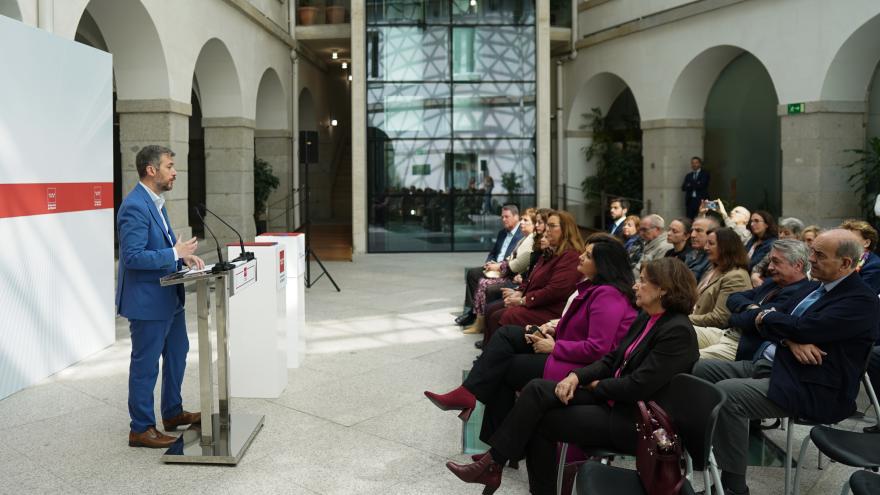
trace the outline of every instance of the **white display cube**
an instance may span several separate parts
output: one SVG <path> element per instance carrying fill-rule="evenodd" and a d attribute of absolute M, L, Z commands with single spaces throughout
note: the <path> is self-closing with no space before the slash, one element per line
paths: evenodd
<path fill-rule="evenodd" d="M 253 252 L 257 262 L 257 276 L 253 286 L 229 298 L 229 370 L 230 396 L 246 398 L 279 398 L 287 386 L 286 303 L 287 273 L 285 263 L 285 247 L 275 242 L 244 243 L 246 250 Z M 241 245 L 229 243 L 227 247 L 229 260 L 241 255 Z"/>
<path fill-rule="evenodd" d="M 288 263 L 295 263 L 295 269 L 293 265 L 288 266 L 287 300 L 287 364 L 288 368 L 298 368 L 304 360 L 306 348 L 306 342 L 305 303 L 304 299 L 305 289 L 305 235 L 301 233 L 286 233 L 273 232 L 261 234 L 255 238 L 257 242 L 276 242 L 285 247 L 286 251 L 286 259 Z"/>

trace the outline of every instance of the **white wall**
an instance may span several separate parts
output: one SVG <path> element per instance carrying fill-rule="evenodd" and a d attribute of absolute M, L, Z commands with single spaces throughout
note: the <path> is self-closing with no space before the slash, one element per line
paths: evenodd
<path fill-rule="evenodd" d="M 0 399 L 36 382 L 115 342 L 113 223 L 112 172 L 112 64 L 110 55 L 60 38 L 0 16 L 0 46 L 27 46 L 28 50 L 6 50 L 0 62 L 0 172 L 0 186 L 5 188 L 0 197 L 0 239 L 5 240 L 0 256 Z M 60 213 L 79 200 L 66 192 L 70 183 L 86 183 L 86 206 Z M 28 204 L 41 206 L 28 212 L 9 213 Z M 94 187 L 102 187 L 100 202 L 91 195 Z M 48 195 L 51 187 L 56 192 L 53 212 Z M 35 184 L 28 193 L 22 184 Z"/>

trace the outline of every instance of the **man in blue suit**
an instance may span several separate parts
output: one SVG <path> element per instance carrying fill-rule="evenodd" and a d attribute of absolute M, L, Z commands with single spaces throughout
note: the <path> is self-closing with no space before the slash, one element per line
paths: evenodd
<path fill-rule="evenodd" d="M 122 202 L 117 217 L 119 245 L 118 281 L 116 300 L 118 314 L 129 319 L 132 345 L 128 405 L 131 419 L 129 445 L 156 448 L 169 447 L 177 438 L 157 432 L 154 411 L 153 393 L 159 370 L 158 362 L 161 355 L 163 368 L 161 411 L 165 431 L 174 430 L 179 426 L 200 422 L 200 413 L 185 412 L 182 407 L 181 389 L 189 343 L 186 331 L 184 311 L 184 293 L 182 285 L 160 287 L 159 279 L 180 269 L 183 264 L 195 268 L 204 268 L 204 262 L 194 254 L 197 247 L 197 238 L 183 241 L 176 238 L 170 226 L 163 193 L 172 190 L 176 175 L 173 159 L 175 155 L 169 148 L 149 144 L 135 156 L 139 182 Z"/>
<path fill-rule="evenodd" d="M 465 269 L 466 291 L 463 305 L 465 310 L 455 319 L 455 323 L 462 326 L 467 326 L 474 322 L 475 318 L 473 311 L 473 297 L 480 279 L 482 278 L 485 265 L 491 262 L 500 262 L 511 255 L 523 235 L 519 224 L 520 220 L 518 207 L 514 205 L 504 205 L 502 209 L 501 219 L 503 228 L 499 231 L 493 248 L 487 256 L 484 266 Z"/>
<path fill-rule="evenodd" d="M 798 417 L 824 424 L 839 422 L 854 413 L 861 378 L 872 343 L 877 335 L 880 304 L 876 295 L 861 280 L 855 270 L 863 249 L 855 235 L 845 230 L 837 229 L 820 234 L 813 243 L 810 256 L 813 277 L 822 284 L 817 287 L 806 286 L 800 295 L 792 296 L 783 307 L 763 309 L 755 318 L 756 329 L 773 344 L 764 348 L 755 361 L 724 362 L 702 359 L 694 368 L 694 374 L 714 383 L 727 393 L 728 399 L 720 411 L 714 446 L 715 455 L 722 470 L 722 480 L 727 494 L 748 494 L 746 478 L 749 420 L 785 417 Z"/>
<path fill-rule="evenodd" d="M 692 171 L 685 175 L 681 188 L 685 195 L 685 203 L 687 218 L 694 219 L 699 211 L 702 200 L 708 199 L 708 190 L 710 179 L 710 175 L 708 171 L 702 170 L 703 160 L 696 156 L 691 158 L 691 165 Z"/>

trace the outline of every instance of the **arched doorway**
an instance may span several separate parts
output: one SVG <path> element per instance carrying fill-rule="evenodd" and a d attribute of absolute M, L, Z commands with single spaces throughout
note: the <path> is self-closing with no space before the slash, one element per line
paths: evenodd
<path fill-rule="evenodd" d="M 270 173 L 280 182 L 275 190 L 267 189 L 266 184 L 258 183 L 258 178 L 269 175 L 255 172 L 254 195 L 254 216 L 258 234 L 268 230 L 287 229 L 289 222 L 289 211 L 293 204 L 293 198 L 289 196 L 292 186 L 289 170 L 290 142 L 287 98 L 280 77 L 274 69 L 270 68 L 264 71 L 258 88 L 256 106 L 256 126 L 254 140 L 255 165 L 267 166 L 266 173 Z M 265 198 L 260 196 L 268 194 Z"/>
<path fill-rule="evenodd" d="M 747 52 L 743 52 L 735 58 L 723 69 L 712 87 L 706 103 L 704 116 L 705 128 L 704 157 L 706 169 L 712 173 L 709 196 L 721 199 L 730 204 L 742 204 L 751 210 L 764 209 L 778 215 L 781 211 L 781 175 L 780 124 L 777 112 L 779 101 L 774 85 L 766 68 L 755 56 Z"/>

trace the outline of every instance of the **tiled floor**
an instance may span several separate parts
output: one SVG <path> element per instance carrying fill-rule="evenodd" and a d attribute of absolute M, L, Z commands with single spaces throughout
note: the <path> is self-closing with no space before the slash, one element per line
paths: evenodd
<path fill-rule="evenodd" d="M 352 263 L 326 263 L 344 292 L 337 294 L 325 279 L 307 292 L 308 354 L 303 367 L 289 371 L 289 386 L 278 400 L 233 399 L 231 410 L 265 414 L 267 422 L 238 467 L 163 464 L 159 460 L 162 451 L 128 448 L 127 375 L 130 346 L 126 320 L 118 319 L 116 344 L 38 384 L 0 401 L 0 493 L 171 493 L 469 494 L 480 493 L 477 486 L 462 484 L 442 466 L 447 459 L 464 460 L 460 453 L 460 423 L 455 414 L 438 411 L 420 394 L 425 389 L 446 390 L 455 386 L 474 358 L 473 337 L 464 336 L 450 323 L 462 297 L 462 267 L 481 262 L 481 254 L 362 255 Z M 837 493 L 851 469 L 834 464 L 817 472 L 815 449 L 811 449 L 802 494 Z M 197 343 L 192 303 L 187 315 L 191 349 L 183 393 L 187 408 L 197 408 L 198 392 Z M 752 468 L 749 475 L 753 495 L 782 493 L 781 468 Z M 527 493 L 525 473 L 508 469 L 499 494 Z M 770 433 L 784 444 L 783 432 Z M 807 430 L 798 428 L 797 444 Z M 861 427 L 854 420 L 847 427 Z"/>

